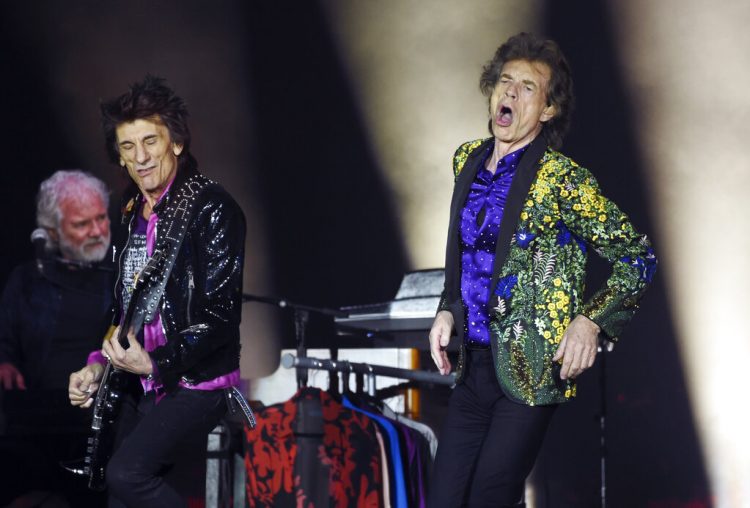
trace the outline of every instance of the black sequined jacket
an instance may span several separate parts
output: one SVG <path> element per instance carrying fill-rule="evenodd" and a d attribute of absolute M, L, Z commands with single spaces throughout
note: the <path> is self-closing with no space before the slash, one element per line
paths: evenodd
<path fill-rule="evenodd" d="M 239 367 L 243 269 L 245 234 L 245 219 L 241 208 L 223 188 L 216 184 L 209 184 L 197 198 L 194 212 L 159 304 L 159 312 L 167 342 L 150 353 L 158 372 L 158 377 L 168 391 L 173 390 L 181 379 L 188 384 L 196 384 L 232 372 Z M 126 195 L 120 237 L 116 243 L 119 257 L 119 274 L 122 274 L 123 255 L 141 203 L 141 195 L 136 191 Z M 195 171 L 181 167 L 169 191 L 153 209 L 157 216 L 167 207 L 179 189 Z M 119 275 L 115 286 L 116 312 L 114 323 L 120 323 L 122 281 Z M 166 229 L 162 223 L 157 224 L 157 245 L 160 236 Z"/>

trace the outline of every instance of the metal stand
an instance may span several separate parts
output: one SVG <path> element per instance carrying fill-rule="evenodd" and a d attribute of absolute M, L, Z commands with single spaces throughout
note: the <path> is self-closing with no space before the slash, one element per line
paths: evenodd
<path fill-rule="evenodd" d="M 310 313 L 315 313 L 340 318 L 348 316 L 348 313 L 335 309 L 313 306 L 305 304 L 294 303 L 284 298 L 275 298 L 243 293 L 243 302 L 255 301 L 277 306 L 283 309 L 289 308 L 294 311 L 294 319 L 296 346 L 297 355 L 303 358 L 306 354 L 306 333 L 307 325 L 309 321 Z M 307 386 L 308 378 L 308 373 L 306 369 L 297 369 L 296 375 L 298 387 L 301 388 Z"/>
<path fill-rule="evenodd" d="M 383 376 L 409 380 L 424 383 L 452 386 L 455 382 L 455 374 L 443 375 L 436 372 L 406 369 L 386 366 L 372 365 L 364 363 L 356 363 L 345 361 L 336 361 L 307 357 L 296 357 L 290 354 L 285 354 L 281 360 L 281 365 L 286 368 L 308 369 L 344 372 L 364 375 L 367 382 L 367 392 L 371 395 L 375 395 L 375 376 Z"/>
<path fill-rule="evenodd" d="M 208 436 L 207 445 L 206 483 L 205 508 L 244 508 L 246 504 L 245 480 L 246 476 L 244 460 L 242 456 L 235 452 L 232 448 L 231 432 L 225 423 L 219 423 Z"/>
<path fill-rule="evenodd" d="M 602 353 L 599 360 L 600 409 L 599 415 L 600 437 L 600 494 L 601 508 L 606 508 L 606 460 L 607 456 L 606 441 L 606 419 L 607 409 L 606 386 L 606 363 L 607 353 L 612 351 L 614 347 L 614 343 L 603 339 L 600 339 L 597 351 Z"/>

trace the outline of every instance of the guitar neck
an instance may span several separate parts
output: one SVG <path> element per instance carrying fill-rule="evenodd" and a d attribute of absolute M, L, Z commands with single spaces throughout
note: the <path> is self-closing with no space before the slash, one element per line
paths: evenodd
<path fill-rule="evenodd" d="M 129 342 L 127 336 L 133 323 L 133 319 L 135 312 L 136 302 L 139 298 L 144 287 L 154 276 L 163 261 L 164 255 L 160 250 L 156 250 L 136 278 L 134 282 L 133 290 L 118 333 L 117 340 L 124 349 L 129 349 Z M 138 329 L 133 331 L 137 333 Z"/>

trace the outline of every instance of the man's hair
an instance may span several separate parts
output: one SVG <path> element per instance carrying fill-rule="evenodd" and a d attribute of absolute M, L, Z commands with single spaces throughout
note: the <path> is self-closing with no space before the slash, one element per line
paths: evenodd
<path fill-rule="evenodd" d="M 109 190 L 104 182 L 90 174 L 80 170 L 59 170 L 41 183 L 37 197 L 37 205 L 36 218 L 37 226 L 57 230 L 62 219 L 61 202 L 70 199 L 80 200 L 94 193 L 100 197 L 106 210 L 109 203 Z"/>
<path fill-rule="evenodd" d="M 173 90 L 166 85 L 164 79 L 150 75 L 146 75 L 142 82 L 132 84 L 127 92 L 115 98 L 101 104 L 102 125 L 104 133 L 107 152 L 111 161 L 119 166 L 120 157 L 116 131 L 117 127 L 123 123 L 144 119 L 161 122 L 168 130 L 172 142 L 184 147 L 177 159 L 182 166 L 187 163 L 193 166 L 197 165 L 189 150 L 191 137 L 187 122 L 188 112 L 184 100 L 175 94 Z"/>
<path fill-rule="evenodd" d="M 555 116 L 544 123 L 542 132 L 550 146 L 555 149 L 559 149 L 563 138 L 568 129 L 574 104 L 573 82 L 570 67 L 564 55 L 555 41 L 547 39 L 543 39 L 530 33 L 523 32 L 511 37 L 497 49 L 493 58 L 484 66 L 479 85 L 482 92 L 485 96 L 490 97 L 495 86 L 500 78 L 504 64 L 510 61 L 519 60 L 526 60 L 532 62 L 541 62 L 547 65 L 551 71 L 551 75 L 546 92 L 548 105 L 555 105 Z"/>

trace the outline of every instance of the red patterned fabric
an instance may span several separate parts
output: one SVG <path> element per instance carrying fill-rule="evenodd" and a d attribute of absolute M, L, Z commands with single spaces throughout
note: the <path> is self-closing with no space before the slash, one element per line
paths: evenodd
<path fill-rule="evenodd" d="M 257 425 L 255 429 L 245 428 L 245 463 L 248 476 L 246 484 L 248 507 L 343 508 L 378 508 L 382 506 L 382 469 L 380 451 L 376 436 L 375 423 L 368 417 L 344 407 L 327 393 L 320 390 L 307 388 L 300 391 L 288 401 L 256 411 Z M 320 409 L 317 418 L 322 414 L 322 433 L 294 435 L 295 426 L 303 419 L 308 423 L 317 416 L 299 414 L 302 405 Z M 305 453 L 316 455 L 304 457 Z"/>

